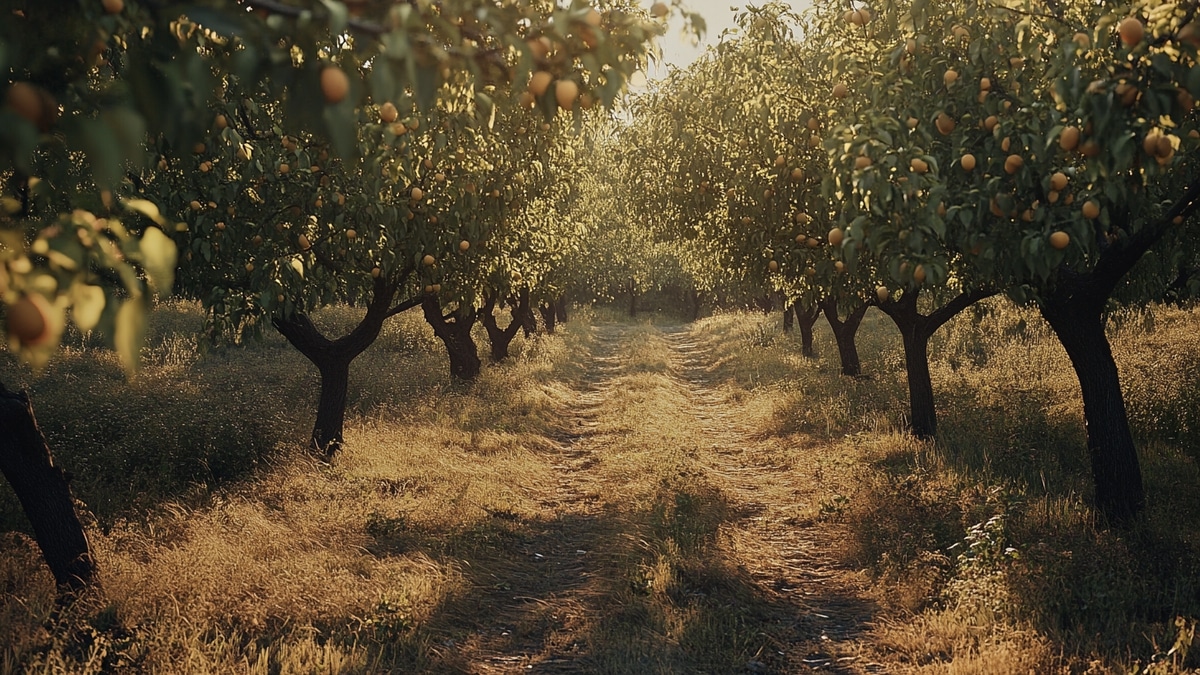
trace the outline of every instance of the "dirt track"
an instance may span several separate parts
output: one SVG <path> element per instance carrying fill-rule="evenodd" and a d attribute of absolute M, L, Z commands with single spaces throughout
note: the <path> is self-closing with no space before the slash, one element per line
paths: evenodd
<path fill-rule="evenodd" d="M 861 597 L 861 579 L 838 562 L 830 545 L 830 527 L 799 516 L 801 505 L 817 497 L 810 473 L 781 463 L 768 446 L 780 440 L 756 436 L 739 405 L 709 370 L 709 348 L 685 326 L 652 329 L 610 324 L 593 327 L 593 348 L 584 377 L 574 385 L 578 394 L 563 415 L 554 484 L 529 488 L 553 518 L 526 526 L 512 543 L 475 571 L 474 625 L 468 645 L 446 645 L 446 664 L 471 672 L 678 672 L 682 662 L 689 672 L 880 672 L 856 651 L 854 641 L 870 618 L 872 606 Z M 622 488 L 605 464 L 630 439 L 660 436 L 664 465 L 682 456 L 687 492 L 673 496 L 678 509 L 696 502 L 695 521 L 715 523 L 696 552 L 698 568 L 686 562 L 678 570 L 679 585 L 660 600 L 681 611 L 693 606 L 696 622 L 728 609 L 756 623 L 750 631 L 760 644 L 742 663 L 722 665 L 693 660 L 681 642 L 675 655 L 656 653 L 652 638 L 644 650 L 615 648 L 630 606 L 654 603 L 630 592 L 630 567 L 650 563 L 662 548 L 648 538 L 645 522 L 621 500 Z M 629 372 L 627 355 L 644 339 L 665 345 L 670 360 L 653 381 L 666 394 L 653 398 L 658 409 L 633 428 L 614 428 L 611 418 L 639 374 Z M 683 521 L 680 532 L 700 531 Z"/>

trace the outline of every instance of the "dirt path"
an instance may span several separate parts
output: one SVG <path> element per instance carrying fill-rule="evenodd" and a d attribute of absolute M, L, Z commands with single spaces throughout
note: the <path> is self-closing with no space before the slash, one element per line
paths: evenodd
<path fill-rule="evenodd" d="M 754 553 L 774 552 L 742 560 L 762 592 L 797 606 L 797 636 L 801 641 L 784 646 L 789 664 L 829 672 L 876 672 L 876 664 L 861 662 L 854 644 L 871 615 L 871 604 L 862 598 L 865 588 L 860 579 L 836 558 L 828 529 L 796 521 L 795 503 L 809 499 L 817 487 L 797 472 L 771 462 L 771 456 L 753 452 L 753 448 L 774 440 L 757 438 L 756 432 L 746 426 L 738 405 L 730 400 L 727 390 L 717 387 L 709 372 L 710 348 L 694 337 L 686 325 L 663 328 L 682 378 L 687 383 L 692 414 L 712 451 L 704 456 L 706 476 L 736 503 L 742 504 L 757 515 L 741 520 L 731 534 L 735 541 L 755 541 Z M 778 499 L 783 495 L 792 495 L 792 500 Z"/>
<path fill-rule="evenodd" d="M 797 519 L 796 504 L 810 498 L 817 488 L 789 467 L 771 463 L 772 453 L 758 451 L 773 439 L 757 438 L 727 390 L 708 373 L 709 351 L 685 326 L 664 328 L 648 336 L 643 328 L 607 324 L 593 327 L 593 349 L 573 402 L 564 412 L 552 483 L 528 488 L 551 518 L 516 529 L 495 557 L 477 562 L 472 574 L 478 591 L 460 611 L 472 617 L 475 627 L 463 644 L 448 644 L 443 665 L 466 672 L 501 673 L 681 672 L 678 667 L 656 657 L 653 646 L 632 655 L 597 652 L 624 648 L 597 646 L 619 640 L 605 624 L 634 605 L 652 603 L 628 592 L 630 559 L 652 548 L 645 524 L 630 517 L 612 497 L 616 487 L 602 465 L 606 454 L 619 450 L 624 436 L 606 430 L 602 423 L 627 374 L 627 357 L 637 338 L 664 340 L 670 356 L 666 385 L 684 393 L 683 403 L 672 403 L 670 423 L 690 433 L 687 469 L 696 483 L 714 488 L 726 516 L 709 544 L 700 552 L 708 567 L 680 598 L 667 598 L 694 616 L 721 615 L 720 596 L 743 598 L 748 606 L 728 608 L 755 618 L 761 647 L 734 670 L 697 664 L 693 669 L 706 672 L 877 672 L 856 654 L 853 643 L 871 613 L 854 574 L 837 563 L 828 544 L 829 533 Z M 667 635 L 662 649 L 688 649 L 678 639 Z"/>

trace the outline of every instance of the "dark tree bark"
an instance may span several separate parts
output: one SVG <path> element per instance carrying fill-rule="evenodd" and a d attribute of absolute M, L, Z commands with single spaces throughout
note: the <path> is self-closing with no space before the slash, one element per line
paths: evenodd
<path fill-rule="evenodd" d="M 690 312 L 691 321 L 698 321 L 702 304 L 703 294 L 694 288 L 689 290 Z"/>
<path fill-rule="evenodd" d="M 1064 266 L 1057 269 L 1048 291 L 1040 294 L 1039 303 L 1041 311 L 1067 352 L 1081 385 L 1088 447 L 1093 471 L 1096 508 L 1114 524 L 1130 522 L 1144 509 L 1145 499 L 1136 449 L 1129 426 L 1118 374 L 1105 331 L 1104 308 L 1119 282 L 1148 250 L 1179 222 L 1183 222 L 1200 207 L 1200 180 L 1189 185 L 1182 196 L 1156 221 L 1144 224 L 1135 231 L 1132 225 L 1133 214 L 1116 208 L 1112 214 L 1112 229 L 1132 233 L 1104 246 L 1099 259 L 1091 270 L 1081 273 Z"/>
<path fill-rule="evenodd" d="M 320 389 L 316 418 L 310 444 L 311 450 L 330 458 L 342 448 L 350 363 L 377 339 L 383 323 L 389 317 L 416 306 L 419 300 L 411 299 L 391 308 L 398 284 L 380 278 L 375 280 L 366 314 L 357 326 L 345 336 L 332 340 L 323 335 L 306 314 L 298 314 L 273 320 L 273 325 L 290 343 L 316 366 L 320 375 Z"/>
<path fill-rule="evenodd" d="M 763 314 L 769 314 L 773 311 L 774 303 L 774 298 L 770 293 L 754 298 L 755 303 Z"/>
<path fill-rule="evenodd" d="M 787 301 L 785 301 L 783 307 L 783 332 L 786 334 L 790 333 L 793 329 L 795 321 L 795 312 L 797 308 L 795 304 Z"/>
<path fill-rule="evenodd" d="M 564 323 L 568 321 L 568 304 L 565 294 L 559 296 L 555 302 L 554 305 L 556 320 L 559 323 Z"/>
<path fill-rule="evenodd" d="M 838 348 L 841 365 L 841 371 L 843 375 L 855 377 L 861 375 L 861 365 L 855 341 L 858 328 L 868 308 L 867 304 L 860 304 L 843 320 L 839 319 L 837 299 L 830 297 L 821 302 L 821 307 L 833 331 Z"/>
<path fill-rule="evenodd" d="M 546 330 L 547 334 L 554 334 L 557 322 L 557 316 L 553 304 L 547 302 L 543 302 L 538 304 L 537 308 Z"/>
<path fill-rule="evenodd" d="M 801 333 L 802 351 L 803 356 L 811 358 L 815 358 L 815 352 L 813 346 L 813 329 L 816 322 L 821 314 L 821 308 L 819 304 L 815 304 L 807 308 L 802 308 L 798 302 L 794 307 L 796 322 Z"/>
<path fill-rule="evenodd" d="M 530 292 L 528 288 L 522 288 L 518 297 L 523 297 L 523 302 L 518 303 L 523 305 L 524 309 L 520 314 L 519 321 L 525 337 L 529 338 L 537 331 L 537 314 L 532 303 L 529 298 Z"/>
<path fill-rule="evenodd" d="M 461 305 L 451 313 L 443 314 L 441 305 L 436 294 L 425 294 L 421 304 L 426 321 L 430 324 L 438 338 L 442 340 L 447 350 L 451 375 L 458 379 L 469 381 L 478 376 L 481 368 L 481 362 L 471 332 L 478 313 L 474 307 Z"/>
<path fill-rule="evenodd" d="M 480 311 L 481 320 L 487 332 L 491 349 L 492 359 L 497 362 L 502 361 L 509 357 L 509 346 L 521 324 L 522 318 L 528 310 L 529 302 L 529 289 L 522 289 L 515 301 L 510 300 L 511 321 L 506 328 L 500 328 L 496 318 L 493 314 L 497 300 L 494 294 L 486 295 L 484 307 Z"/>
<path fill-rule="evenodd" d="M 96 568 L 90 546 L 76 511 L 66 473 L 55 464 L 49 447 L 37 423 L 30 400 L 25 392 L 11 392 L 0 383 L 0 471 L 13 488 L 33 529 L 34 536 L 54 577 L 60 593 L 76 591 L 90 584 L 95 578 Z"/>
<path fill-rule="evenodd" d="M 1104 298 L 1056 294 L 1042 301 L 1041 311 L 1067 352 L 1081 385 L 1088 447 L 1095 486 L 1095 502 L 1099 510 L 1114 522 L 1124 522 L 1132 518 L 1144 508 L 1144 494 L 1138 458 L 1122 395 L 1117 368 L 1105 333 Z"/>
<path fill-rule="evenodd" d="M 978 301 L 995 294 L 995 290 L 975 290 L 961 293 L 928 315 L 920 314 L 917 306 L 920 290 L 906 291 L 899 300 L 889 300 L 879 304 L 880 308 L 890 317 L 901 332 L 905 354 L 906 373 L 910 395 L 910 431 L 915 437 L 931 440 L 936 434 L 937 422 L 935 404 L 928 359 L 928 342 L 932 335 L 951 318 Z"/>
<path fill-rule="evenodd" d="M 637 293 L 636 290 L 636 284 L 634 279 L 630 278 L 628 282 L 626 290 L 629 295 L 629 299 L 628 312 L 630 317 L 635 317 L 637 309 L 636 302 Z"/>

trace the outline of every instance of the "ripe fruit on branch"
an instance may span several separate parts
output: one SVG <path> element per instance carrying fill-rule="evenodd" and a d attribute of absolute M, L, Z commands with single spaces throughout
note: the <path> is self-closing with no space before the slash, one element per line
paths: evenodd
<path fill-rule="evenodd" d="M 398 111 L 395 105 L 390 101 L 380 105 L 380 119 L 383 124 L 393 124 L 398 118 Z"/>
<path fill-rule="evenodd" d="M 876 289 L 876 296 L 880 303 L 886 302 L 890 296 L 890 292 L 889 289 L 883 286 L 878 286 Z"/>
<path fill-rule="evenodd" d="M 926 279 L 926 271 L 922 264 L 918 264 L 915 268 L 913 272 L 913 279 L 918 285 L 923 284 Z"/>
<path fill-rule="evenodd" d="M 1068 183 L 1068 178 L 1063 172 L 1055 172 L 1050 179 L 1050 186 L 1052 191 L 1059 192 L 1065 189 Z"/>
<path fill-rule="evenodd" d="M 955 120 L 944 112 L 940 112 L 935 119 L 935 125 L 939 132 L 944 135 L 948 135 L 952 133 L 956 127 L 956 123 Z"/>
<path fill-rule="evenodd" d="M 436 262 L 434 257 L 430 254 L 426 254 L 422 259 L 423 264 L 428 267 L 432 267 Z"/>
<path fill-rule="evenodd" d="M 774 272 L 778 270 L 778 262 L 774 260 L 769 260 L 768 267 L 771 272 Z"/>
<path fill-rule="evenodd" d="M 124 8 L 124 0 L 102 0 L 102 4 L 105 10 L 109 14 L 118 14 L 122 12 Z"/>
<path fill-rule="evenodd" d="M 1078 127 L 1072 126 L 1066 126 L 1060 134 L 1059 144 L 1062 149 L 1066 151 L 1072 151 L 1078 147 L 1081 133 Z"/>
<path fill-rule="evenodd" d="M 960 163 L 963 169 L 968 172 L 973 171 L 977 164 L 976 158 L 971 154 L 969 153 L 962 156 Z"/>
<path fill-rule="evenodd" d="M 1014 174 L 1023 167 L 1024 162 L 1023 158 L 1015 154 L 1007 156 L 1004 167 L 1007 174 Z"/>
<path fill-rule="evenodd" d="M 565 110 L 572 110 L 579 95 L 579 87 L 573 80 L 565 79 L 557 82 L 555 90 L 555 94 L 558 105 Z"/>
<path fill-rule="evenodd" d="M 1097 202 L 1093 200 L 1089 200 L 1083 204 L 1081 211 L 1084 217 L 1088 219 L 1096 219 L 1100 214 L 1100 208 Z"/>
<path fill-rule="evenodd" d="M 413 187 L 410 192 L 410 196 L 413 201 L 419 201 L 423 198 L 425 193 L 421 188 L 417 187 Z"/>
<path fill-rule="evenodd" d="M 553 80 L 553 75 L 546 71 L 536 71 L 531 77 L 528 87 L 529 93 L 536 97 L 540 97 L 545 94 Z"/>
<path fill-rule="evenodd" d="M 873 163 L 872 159 L 865 155 L 861 155 L 855 158 L 855 169 L 864 169 L 870 167 Z"/>
<path fill-rule="evenodd" d="M 336 66 L 327 66 L 322 69 L 320 76 L 320 85 L 324 98 L 328 104 L 337 104 L 344 100 L 349 93 L 350 83 L 347 74 Z"/>
<path fill-rule="evenodd" d="M 835 99 L 842 99 L 846 97 L 849 92 L 848 85 L 842 82 L 838 82 L 834 87 L 832 92 Z"/>
<path fill-rule="evenodd" d="M 299 248 L 303 251 L 308 251 L 311 247 L 311 243 L 305 234 L 300 234 L 298 237 L 298 242 Z"/>
<path fill-rule="evenodd" d="M 459 246 L 459 251 L 466 252 L 470 247 L 470 242 L 466 240 L 461 240 Z"/>
<path fill-rule="evenodd" d="M 957 82 L 959 76 L 957 72 L 952 69 L 948 69 L 944 74 L 943 79 L 944 83 L 947 87 L 951 86 Z"/>
<path fill-rule="evenodd" d="M 1143 24 L 1137 17 L 1127 17 L 1118 24 L 1118 32 L 1122 41 L 1126 47 L 1131 48 L 1139 44 L 1144 39 L 1145 31 Z"/>
<path fill-rule="evenodd" d="M 651 7 L 650 11 L 653 16 L 657 18 L 665 18 L 669 12 L 669 8 L 664 2 L 656 2 Z"/>
<path fill-rule="evenodd" d="M 1057 231 L 1050 234 L 1049 241 L 1051 247 L 1057 250 L 1063 250 L 1070 244 L 1070 235 L 1062 231 Z"/>
<path fill-rule="evenodd" d="M 844 233 L 842 229 L 836 227 L 831 229 L 827 236 L 828 241 L 831 246 L 841 246 L 844 240 Z"/>
<path fill-rule="evenodd" d="M 928 163 L 919 158 L 912 158 L 910 161 L 910 169 L 914 172 L 920 174 L 928 173 L 929 167 Z"/>
<path fill-rule="evenodd" d="M 872 14 L 868 9 L 863 8 L 861 9 L 851 10 L 844 15 L 847 22 L 856 26 L 864 26 L 872 20 Z"/>
<path fill-rule="evenodd" d="M 46 300 L 39 293 L 24 295 L 7 307 L 6 323 L 9 336 L 17 339 L 23 346 L 36 345 L 44 342 L 49 335 L 49 318 L 50 307 Z"/>

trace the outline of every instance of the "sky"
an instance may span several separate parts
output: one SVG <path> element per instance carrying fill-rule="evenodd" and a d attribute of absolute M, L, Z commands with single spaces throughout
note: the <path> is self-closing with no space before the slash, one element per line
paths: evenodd
<path fill-rule="evenodd" d="M 647 73 L 648 79 L 654 80 L 667 75 L 667 63 L 679 67 L 684 67 L 691 63 L 705 51 L 706 47 L 717 44 L 723 31 L 734 26 L 734 13 L 746 4 L 745 0 L 683 0 L 685 6 L 691 11 L 701 14 L 707 23 L 707 30 L 699 44 L 692 44 L 695 38 L 682 35 L 682 20 L 676 16 L 672 16 L 666 34 L 658 41 L 663 53 L 664 64 L 652 65 Z M 801 0 L 792 0 L 789 4 L 798 9 L 810 3 Z M 655 0 L 641 0 L 649 7 Z M 752 4 L 764 4 L 761 0 Z"/>

